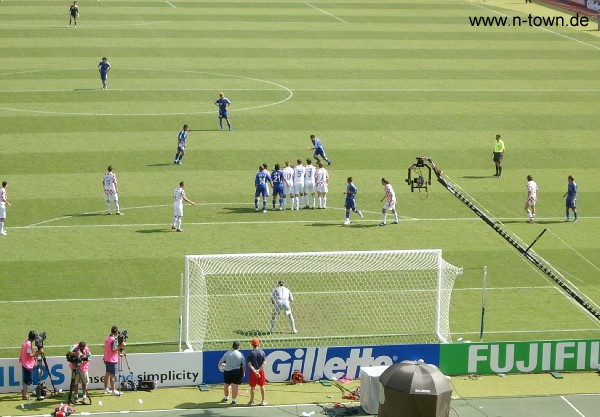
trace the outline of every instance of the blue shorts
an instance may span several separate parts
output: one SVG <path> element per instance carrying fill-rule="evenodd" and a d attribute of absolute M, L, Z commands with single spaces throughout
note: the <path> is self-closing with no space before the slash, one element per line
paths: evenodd
<path fill-rule="evenodd" d="M 355 200 L 346 200 L 345 203 L 345 207 L 347 210 L 354 209 L 355 209 L 356 205 Z"/>
<path fill-rule="evenodd" d="M 576 209 L 576 201 L 577 199 L 567 195 L 566 200 L 566 208 Z"/>
<path fill-rule="evenodd" d="M 283 184 L 281 183 L 276 184 L 278 185 L 273 185 L 273 195 L 274 197 L 279 196 L 283 196 L 284 191 Z"/>
<path fill-rule="evenodd" d="M 113 376 L 116 375 L 117 371 L 117 363 L 113 363 L 104 361 L 105 365 L 106 373 L 113 375 Z"/>
<path fill-rule="evenodd" d="M 265 187 L 257 187 L 255 195 L 255 197 L 268 197 L 269 195 L 268 189 Z"/>
<path fill-rule="evenodd" d="M 325 151 L 323 147 L 320 147 L 315 149 L 314 154 L 315 157 L 320 156 L 324 158 L 325 156 Z"/>
<path fill-rule="evenodd" d="M 228 111 L 226 110 L 224 111 L 219 111 L 219 118 L 223 118 L 228 119 Z"/>
<path fill-rule="evenodd" d="M 33 381 L 33 369 L 28 369 L 24 367 L 22 367 L 22 380 L 23 384 L 27 385 L 31 385 Z"/>
<path fill-rule="evenodd" d="M 185 146 L 178 146 L 177 151 L 180 152 L 184 152 L 185 150 Z"/>

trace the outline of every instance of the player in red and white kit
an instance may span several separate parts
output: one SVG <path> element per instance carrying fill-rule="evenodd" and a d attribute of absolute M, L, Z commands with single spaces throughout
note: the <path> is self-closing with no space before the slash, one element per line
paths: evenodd
<path fill-rule="evenodd" d="M 324 209 L 328 207 L 326 207 L 327 201 L 327 196 L 329 180 L 329 176 L 328 172 L 326 168 L 324 168 L 323 164 L 320 160 L 318 164 L 318 168 L 316 171 L 316 187 L 318 198 L 318 209 Z"/>
<path fill-rule="evenodd" d="M 109 216 L 111 213 L 111 201 L 114 202 L 115 212 L 116 210 L 116 215 L 121 215 L 118 198 L 118 188 L 116 175 L 114 174 L 112 164 L 108 168 L 108 172 L 104 174 L 103 181 L 103 185 L 105 197 L 107 213 Z"/>
<path fill-rule="evenodd" d="M 187 198 L 185 194 L 184 187 L 184 183 L 182 180 L 179 184 L 179 187 L 174 190 L 174 218 L 172 228 L 179 232 L 184 232 L 181 228 L 182 219 L 183 215 L 183 200 L 191 204 L 191 205 L 195 205 L 195 203 Z"/>
<path fill-rule="evenodd" d="M 391 210 L 394 215 L 395 219 L 391 224 L 398 224 L 398 215 L 395 208 L 396 200 L 395 193 L 391 185 L 387 179 L 383 178 L 382 177 L 381 182 L 385 189 L 385 195 L 381 199 L 382 203 L 385 199 L 385 203 L 382 209 L 383 217 L 383 221 L 378 225 L 382 226 L 386 226 L 387 214 L 387 210 Z"/>
<path fill-rule="evenodd" d="M 8 202 L 6 189 L 8 182 L 3 180 L 2 184 L 2 188 L 0 188 L 0 236 L 7 235 L 7 233 L 4 229 L 4 224 L 6 216 L 6 205 L 10 205 L 9 200 Z"/>

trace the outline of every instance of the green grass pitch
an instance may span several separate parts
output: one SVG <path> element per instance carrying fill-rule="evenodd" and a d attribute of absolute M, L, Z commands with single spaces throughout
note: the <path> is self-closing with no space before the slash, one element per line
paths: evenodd
<path fill-rule="evenodd" d="M 534 247 L 585 295 L 599 305 L 600 221 L 598 170 L 600 89 L 596 86 L 600 40 L 595 33 L 564 28 L 505 27 L 473 28 L 468 16 L 523 15 L 526 11 L 503 9 L 503 1 L 330 0 L 326 2 L 278 1 L 204 1 L 178 0 L 80 1 L 78 28 L 68 28 L 68 1 L 6 0 L 0 4 L 0 177 L 8 181 L 7 236 L 0 237 L 0 356 L 13 357 L 30 328 L 48 332 L 50 353 L 62 354 L 65 345 L 83 339 L 97 349 L 113 323 L 129 331 L 132 351 L 176 350 L 180 279 L 186 254 L 442 248 L 446 260 L 466 270 L 456 283 L 451 306 L 451 329 L 455 338 L 479 340 L 483 266 L 488 266 L 485 341 L 600 337 L 600 323 L 587 315 L 451 194 L 434 182 L 427 194 L 410 193 L 404 181 L 407 167 L 420 155 L 431 156 L 449 178 L 527 245 L 545 228 L 549 230 Z M 257 166 L 309 157 L 309 134 L 320 136 L 332 161 L 328 210 L 254 213 L 253 181 Z M 105 216 L 101 178 L 110 163 L 116 168 L 123 216 Z M 401 224 L 379 227 L 383 176 L 389 179 L 396 189 Z M 344 228 L 343 193 L 347 176 L 353 176 L 359 191 L 357 201 L 366 218 Z M 181 179 L 196 207 L 185 206 L 184 233 L 171 232 L 173 190 Z M 578 223 L 563 224 L 566 178 L 574 174 L 580 190 Z M 524 209 L 526 175 L 531 174 L 539 184 L 538 224 L 526 224 Z M 233 132 L 220 132 L 214 102 L 221 90 L 230 98 Z M 501 133 L 507 147 L 502 179 L 494 179 L 491 155 L 495 133 Z M 183 166 L 172 166 L 177 134 L 185 122 L 191 130 Z M 102 91 L 96 65 L 104 55 L 112 65 L 108 91 Z M 555 13 L 531 4 L 533 14 Z"/>

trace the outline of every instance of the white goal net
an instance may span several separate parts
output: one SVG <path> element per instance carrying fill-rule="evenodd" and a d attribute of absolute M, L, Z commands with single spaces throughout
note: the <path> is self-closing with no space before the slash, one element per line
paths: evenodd
<path fill-rule="evenodd" d="M 269 347 L 318 346 L 341 346 L 407 343 L 444 343 L 450 341 L 449 314 L 451 294 L 455 279 L 463 270 L 442 260 L 442 250 L 400 250 L 384 251 L 206 255 L 188 255 L 185 262 L 184 290 L 183 335 L 187 348 L 195 350 L 216 350 L 228 348 L 232 340 L 242 340 L 256 336 L 268 342 Z M 291 307 L 297 331 L 292 333 L 289 319 L 283 311 L 275 319 L 275 327 L 271 329 L 272 310 L 271 293 L 278 285 L 278 280 L 284 280 L 294 297 Z"/>

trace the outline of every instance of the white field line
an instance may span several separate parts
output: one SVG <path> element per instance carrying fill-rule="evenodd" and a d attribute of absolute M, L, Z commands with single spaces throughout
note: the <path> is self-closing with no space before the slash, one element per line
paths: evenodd
<path fill-rule="evenodd" d="M 579 410 L 570 402 L 563 396 L 560 396 L 560 398 L 568 404 L 579 416 L 584 417 L 586 416 Z"/>
<path fill-rule="evenodd" d="M 343 23 L 348 23 L 348 22 L 328 12 L 313 5 L 309 3 L 305 2 L 304 4 L 329 16 Z"/>
<path fill-rule="evenodd" d="M 21 304 L 52 303 L 66 303 L 71 301 L 80 302 L 87 302 L 91 301 L 96 302 L 134 300 L 154 300 L 179 298 L 179 295 L 173 295 L 169 296 L 146 296 L 124 297 L 94 298 L 81 298 L 75 299 L 71 298 L 65 299 L 37 299 L 33 300 L 29 299 L 21 300 L 0 300 L 0 305 Z M 515 287 L 487 288 L 488 291 L 522 290 L 553 289 L 557 288 L 550 286 L 524 286 L 520 287 Z M 243 296 L 256 295 L 260 296 L 264 294 L 230 294 L 224 295 L 216 294 L 211 297 L 222 297 Z M 463 289 L 453 289 L 453 291 L 481 291 L 481 288 L 465 288 Z M 332 292 L 300 292 L 297 294 L 328 294 Z"/>
<path fill-rule="evenodd" d="M 175 295 L 171 296 L 144 296 L 122 297 L 98 298 L 80 298 L 76 299 L 72 298 L 64 299 L 51 299 L 19 300 L 0 300 L 0 305 L 17 304 L 24 304 L 47 303 L 68 303 L 69 301 L 80 302 L 98 301 L 100 302 L 113 301 L 136 300 L 151 300 L 168 299 L 179 298 L 179 295 Z"/>
<path fill-rule="evenodd" d="M 176 8 L 176 6 L 170 2 L 168 1 L 165 2 L 171 7 L 174 8 Z"/>
<path fill-rule="evenodd" d="M 412 92 L 425 93 L 429 92 L 440 93 L 544 93 L 599 93 L 600 89 L 591 88 L 581 89 L 551 89 L 545 88 L 541 89 L 529 88 L 520 89 L 506 88 L 470 89 L 436 88 L 288 88 L 293 92 Z M 215 88 L 113 88 L 109 91 L 130 92 L 159 92 L 163 91 L 174 92 L 194 92 L 215 91 Z M 0 89 L 0 93 L 18 93 L 73 92 L 73 89 Z M 228 91 L 242 92 L 247 91 L 258 91 L 262 92 L 267 91 L 282 91 L 282 88 L 229 88 Z M 11 73 L 0 74 L 1 75 L 15 75 Z"/>
<path fill-rule="evenodd" d="M 165 69 L 149 70 L 143 70 L 132 68 L 123 68 L 123 70 L 144 71 L 173 72 L 207 75 L 215 75 L 223 77 L 234 78 L 262 83 L 274 86 L 287 93 L 286 97 L 278 101 L 256 106 L 240 108 L 234 108 L 229 111 L 235 112 L 252 110 L 266 108 L 284 103 L 291 99 L 294 95 L 293 91 L 289 88 L 283 85 L 267 80 L 233 74 L 217 73 L 211 73 L 202 71 L 184 70 L 169 70 Z M 211 114 L 215 111 L 166 113 L 107 113 L 85 112 L 62 112 L 39 110 L 32 110 L 8 107 L 0 107 L 1 110 L 25 113 L 44 114 L 69 115 L 98 116 L 145 116 L 192 115 Z M 27 71 L 8 73 L 0 73 L 0 76 L 7 75 L 46 72 L 50 70 L 31 70 Z"/>
<path fill-rule="evenodd" d="M 170 227 L 170 223 L 143 223 L 121 224 L 99 224 L 77 225 L 45 225 L 48 223 L 71 218 L 83 216 L 83 215 L 75 215 L 52 219 L 26 226 L 14 226 L 9 228 L 13 230 L 24 229 L 48 229 L 81 228 L 106 227 Z M 265 224 L 281 223 L 279 224 L 326 223 L 334 223 L 343 222 L 344 218 L 323 220 L 318 219 L 300 220 L 280 220 L 270 217 L 268 219 L 253 221 L 230 221 L 196 222 L 186 221 L 183 223 L 187 226 L 195 225 L 200 226 L 213 225 L 217 226 L 222 225 Z M 435 222 L 466 221 L 480 221 L 480 218 L 422 218 L 418 219 L 414 218 L 405 218 L 399 217 L 399 222 Z M 351 223 L 362 223 L 381 222 L 381 218 L 373 219 L 358 219 L 354 218 Z M 523 220 L 525 224 L 525 219 L 521 217 L 502 219 L 505 221 Z M 536 218 L 537 221 L 550 220 L 559 220 L 562 218 Z M 598 220 L 600 217 L 587 217 L 580 216 L 579 219 Z M 271 211 L 265 214 L 260 211 L 256 213 L 256 216 L 268 216 Z M 363 209 L 363 213 L 370 214 L 381 214 L 378 212 L 370 212 Z M 343 211 L 346 209 L 340 208 L 329 208 L 326 210 L 336 210 Z M 122 209 L 123 213 L 128 209 Z M 274 213 L 280 212 L 277 209 Z M 392 227 L 395 225 L 387 225 Z"/>
<path fill-rule="evenodd" d="M 536 28 L 566 39 L 579 43 L 583 45 L 600 51 L 600 47 L 574 38 L 567 35 L 556 32 L 545 27 L 535 26 Z M 486 7 L 480 4 L 475 4 L 471 3 L 475 6 L 496 14 L 510 18 L 514 17 L 514 16 L 500 12 L 496 10 Z"/>

